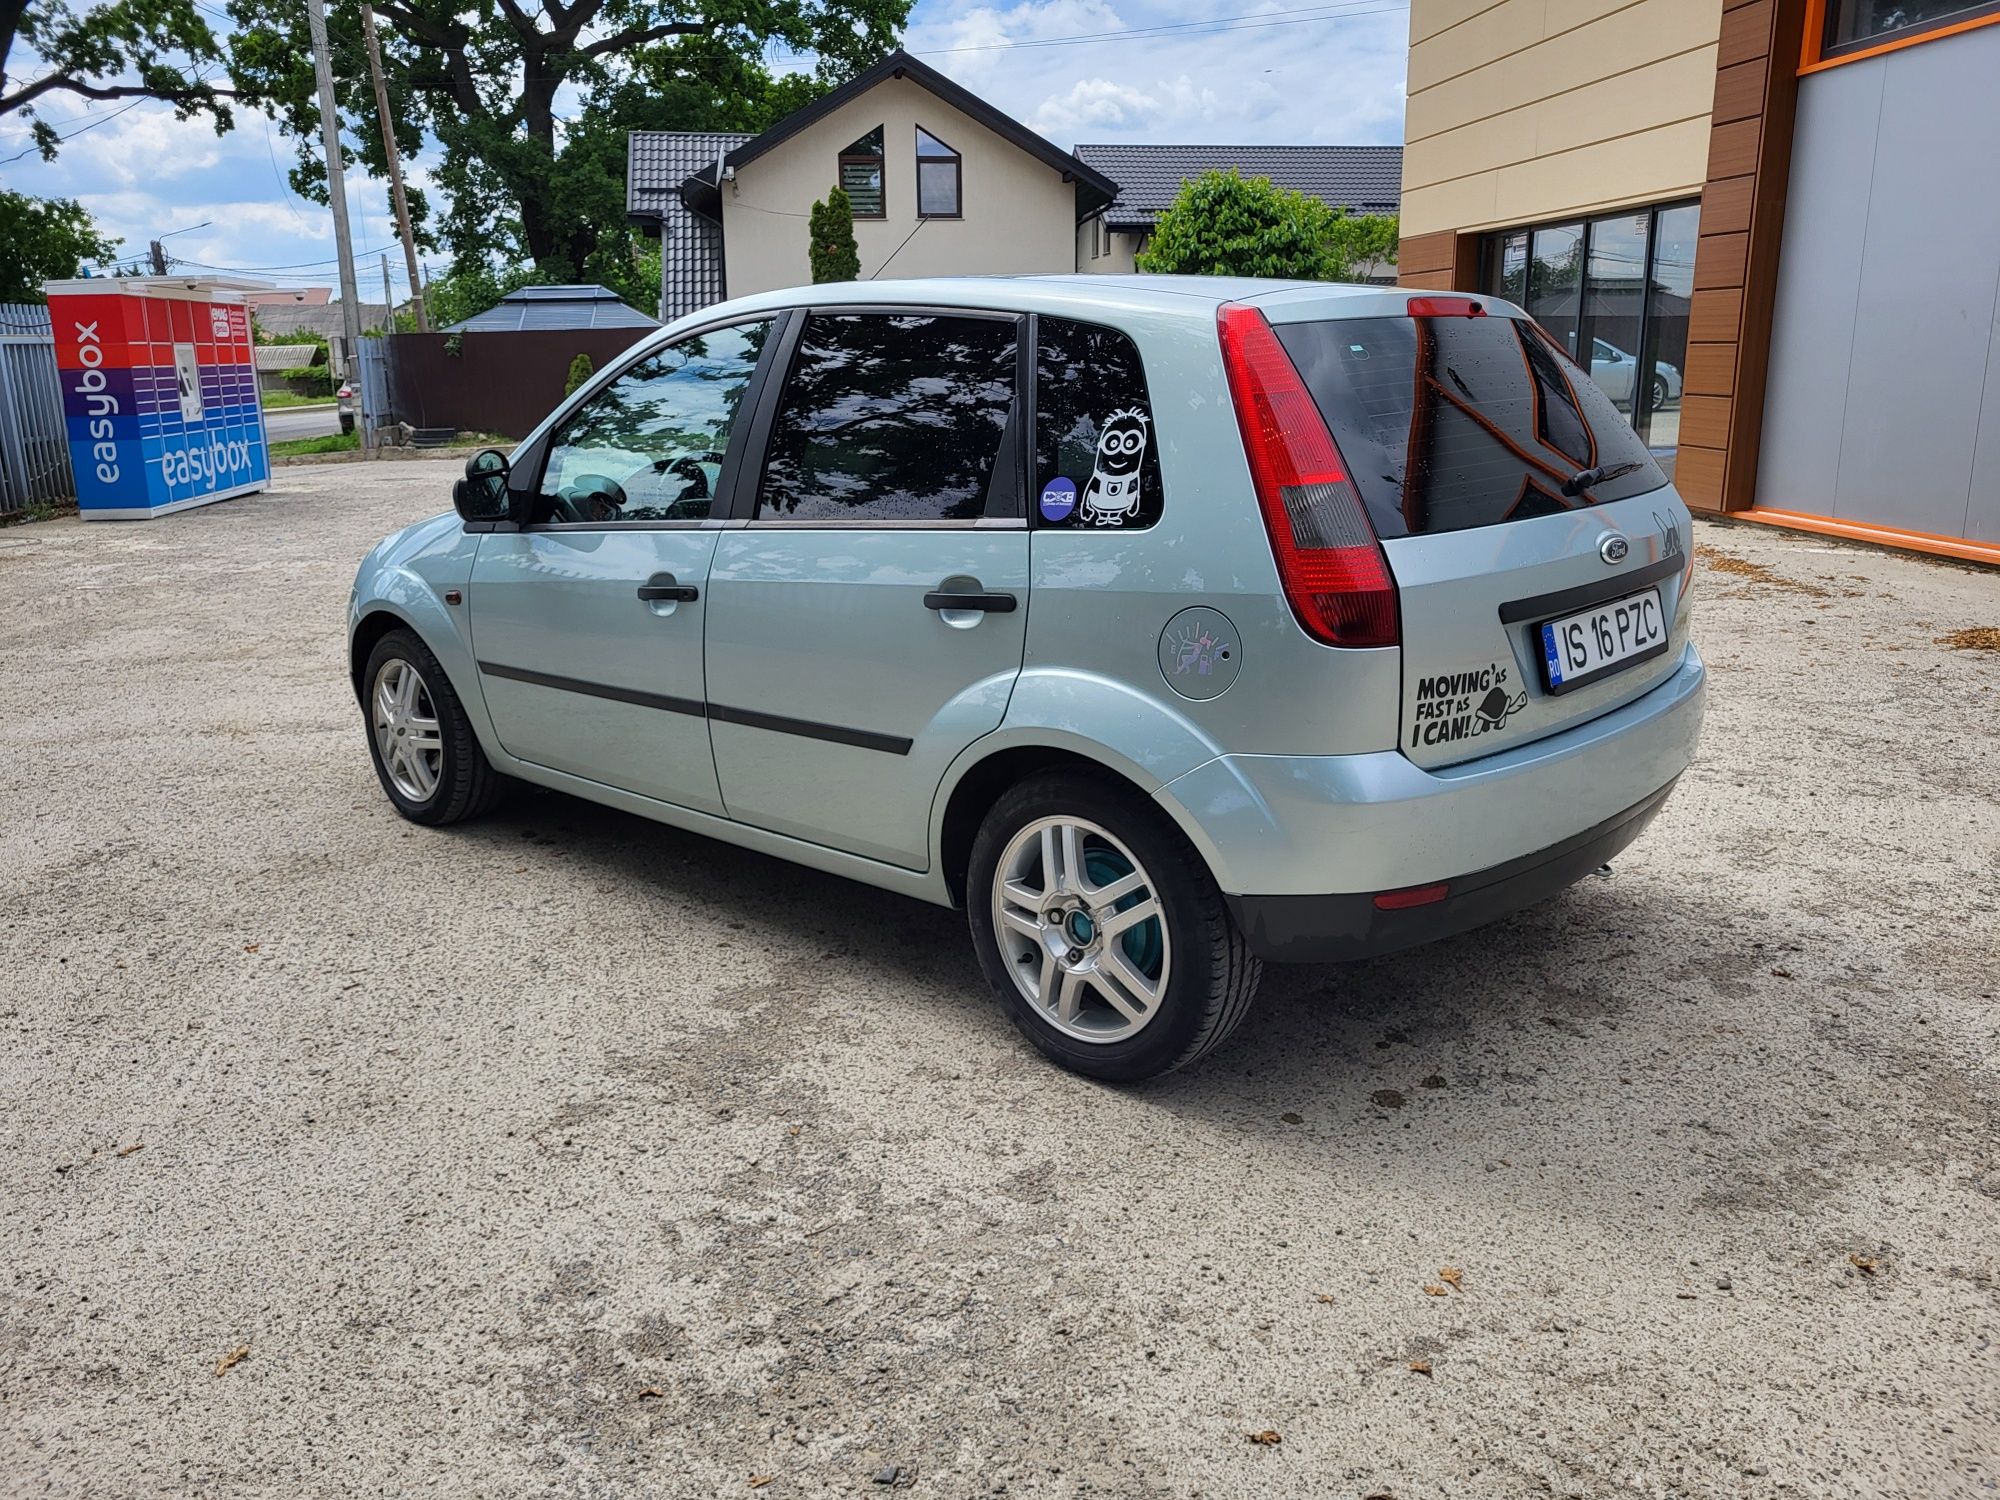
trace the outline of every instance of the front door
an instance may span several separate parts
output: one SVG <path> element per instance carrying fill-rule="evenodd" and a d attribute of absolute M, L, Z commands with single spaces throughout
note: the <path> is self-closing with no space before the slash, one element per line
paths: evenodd
<path fill-rule="evenodd" d="M 723 812 L 705 717 L 703 622 L 717 531 L 708 514 L 726 479 L 737 415 L 771 326 L 764 320 L 703 333 L 644 358 L 581 406 L 552 440 L 541 481 L 536 522 L 522 530 L 482 536 L 469 590 L 472 634 L 488 710 L 502 747 L 524 761 L 699 811 Z"/>
<path fill-rule="evenodd" d="M 711 568 L 706 628 L 710 725 L 724 803 L 738 821 L 915 869 L 925 868 L 932 799 L 951 760 L 975 739 L 997 728 L 1021 666 L 1028 600 L 1029 548 L 1021 495 L 1016 383 L 1017 318 L 956 313 L 815 313 L 807 319 L 775 412 L 749 525 L 723 534 Z"/>

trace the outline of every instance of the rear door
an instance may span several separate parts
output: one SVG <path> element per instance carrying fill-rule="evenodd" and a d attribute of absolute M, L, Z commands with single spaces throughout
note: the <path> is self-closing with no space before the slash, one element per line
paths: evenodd
<path fill-rule="evenodd" d="M 1640 440 L 1602 391 L 1529 320 L 1497 312 L 1466 315 L 1481 304 L 1462 298 L 1419 299 L 1414 305 L 1454 312 L 1278 322 L 1273 326 L 1325 417 L 1367 506 L 1398 586 L 1403 656 L 1401 749 L 1419 765 L 1442 766 L 1495 752 L 1593 718 L 1643 693 L 1672 673 L 1687 639 L 1686 589 L 1691 566 L 1689 514 Z"/>
<path fill-rule="evenodd" d="M 737 418 L 773 323 L 757 321 L 706 331 L 642 359 L 586 401 L 551 439 L 534 523 L 520 531 L 482 535 L 469 590 L 472 631 L 485 699 L 500 744 L 519 759 L 699 811 L 723 812 L 706 722 L 702 631 L 709 571 L 719 531 L 710 514 L 744 445 L 748 423 Z"/>
<path fill-rule="evenodd" d="M 1021 331 L 1017 317 L 964 311 L 826 311 L 795 319 L 797 346 L 786 381 L 774 390 L 754 508 L 746 527 L 723 533 L 710 576 L 705 636 L 710 722 L 723 800 L 738 821 L 914 869 L 926 866 L 932 799 L 950 761 L 972 741 L 998 727 L 1023 659 L 1029 573 L 1017 394 Z"/>

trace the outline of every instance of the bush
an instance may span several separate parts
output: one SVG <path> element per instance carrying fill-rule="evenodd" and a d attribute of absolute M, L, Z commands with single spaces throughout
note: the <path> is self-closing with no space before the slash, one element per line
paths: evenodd
<path fill-rule="evenodd" d="M 825 201 L 813 203 L 809 219 L 811 280 L 815 283 L 853 281 L 859 278 L 860 265 L 850 199 L 843 189 L 836 184 Z"/>
<path fill-rule="evenodd" d="M 279 372 L 281 378 L 295 391 L 303 395 L 331 395 L 335 392 L 331 368 L 324 365 L 285 368 Z"/>
<path fill-rule="evenodd" d="M 1147 272 L 1321 280 L 1346 280 L 1353 272 L 1343 248 L 1347 238 L 1339 227 L 1345 215 L 1315 198 L 1276 186 L 1267 178 L 1245 178 L 1233 171 L 1207 173 L 1184 182 L 1173 203 L 1158 220 L 1149 249 L 1138 258 L 1139 269 Z"/>
<path fill-rule="evenodd" d="M 579 353 L 569 365 L 564 393 L 565 397 L 573 394 L 591 379 L 595 371 L 594 363 L 586 353 Z"/>

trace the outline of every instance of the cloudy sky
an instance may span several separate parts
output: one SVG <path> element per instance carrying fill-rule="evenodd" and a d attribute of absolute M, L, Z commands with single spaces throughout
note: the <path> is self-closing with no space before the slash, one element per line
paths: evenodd
<path fill-rule="evenodd" d="M 1401 140 L 1408 15 L 1406 0 L 1089 0 L 1026 0 L 1010 6 L 966 0 L 917 0 L 905 38 L 910 50 L 1066 149 L 1082 142 L 1154 142 L 1395 144 Z M 70 139 L 53 165 L 39 161 L 19 124 L 0 124 L 0 185 L 35 195 L 77 197 L 135 255 L 157 234 L 176 259 L 206 268 L 248 270 L 280 282 L 332 282 L 332 226 L 325 209 L 295 197 L 283 181 L 290 149 L 261 115 L 240 113 L 237 130 L 219 139 L 206 124 L 176 122 L 167 107 L 145 102 L 128 110 L 55 95 L 45 117 Z M 364 297 L 380 297 L 379 251 L 395 249 L 385 186 L 353 174 L 348 189 Z M 391 254 L 397 297 L 405 292 L 400 255 Z"/>

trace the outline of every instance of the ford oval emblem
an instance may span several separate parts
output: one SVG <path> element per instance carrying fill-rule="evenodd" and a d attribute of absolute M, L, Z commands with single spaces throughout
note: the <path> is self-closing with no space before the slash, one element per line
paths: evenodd
<path fill-rule="evenodd" d="M 1629 555 L 1629 543 L 1625 537 L 1616 533 L 1604 535 L 1599 546 L 1600 556 L 1606 564 L 1615 565 L 1624 561 Z"/>

